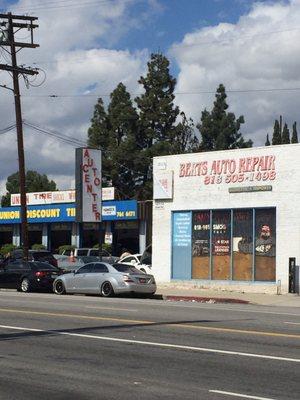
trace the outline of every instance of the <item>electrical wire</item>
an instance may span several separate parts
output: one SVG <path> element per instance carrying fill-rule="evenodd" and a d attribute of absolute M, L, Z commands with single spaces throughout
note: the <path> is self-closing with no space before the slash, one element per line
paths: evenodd
<path fill-rule="evenodd" d="M 93 7 L 99 5 L 107 4 L 112 6 L 114 5 L 118 5 L 119 3 L 114 1 L 102 0 L 89 0 L 85 2 L 81 1 L 77 3 L 73 1 L 68 4 L 60 4 L 64 2 L 60 2 L 54 3 L 56 2 L 48 3 L 44 3 L 44 5 L 34 5 L 26 7 L 17 7 L 16 6 L 15 11 L 19 12 L 22 11 L 30 12 L 35 11 L 41 11 L 46 10 L 48 11 L 60 9 L 61 10 L 67 9 L 67 10 L 71 9 L 75 9 L 85 7 Z M 122 3 L 126 4 L 126 1 L 122 1 Z"/>
<path fill-rule="evenodd" d="M 73 146 L 74 147 L 87 147 L 87 143 L 86 142 L 79 139 L 62 134 L 55 131 L 50 130 L 39 127 L 27 121 L 23 120 L 23 124 L 28 127 L 40 133 L 45 134 L 52 137 L 62 141 Z M 129 168 L 122 164 L 118 162 L 114 162 L 118 165 L 124 169 L 128 172 L 135 174 L 139 176 L 141 173 Z M 100 146 L 96 149 L 103 150 Z"/>
<path fill-rule="evenodd" d="M 78 146 L 86 146 L 87 144 L 85 141 L 59 133 L 58 132 L 43 128 L 35 125 L 31 123 L 24 120 L 23 121 L 24 125 L 33 129 L 39 132 L 56 138 L 70 144 Z"/>
<path fill-rule="evenodd" d="M 16 128 L 16 124 L 13 124 L 5 128 L 1 129 L 0 130 L 0 134 L 4 134 L 11 131 L 12 130 Z"/>
<path fill-rule="evenodd" d="M 32 95 L 24 95 L 21 97 L 46 98 L 58 99 L 61 98 L 93 98 L 110 97 L 111 94 L 107 93 L 97 94 L 73 94 L 75 95 L 68 94 L 64 95 L 56 94 Z M 300 87 L 296 87 L 292 88 L 273 88 L 251 89 L 226 89 L 226 93 L 250 93 L 275 92 L 296 91 L 300 91 Z M 193 91 L 182 91 L 174 92 L 174 95 L 192 95 L 211 94 L 215 94 L 217 90 L 197 90 Z M 131 96 L 140 96 L 144 94 L 143 92 L 131 93 Z"/>

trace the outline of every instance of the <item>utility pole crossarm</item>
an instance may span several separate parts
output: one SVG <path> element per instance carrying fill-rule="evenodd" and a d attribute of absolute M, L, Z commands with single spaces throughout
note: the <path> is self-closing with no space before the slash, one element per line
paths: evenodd
<path fill-rule="evenodd" d="M 0 70 L 2 70 L 11 71 L 11 72 L 15 71 L 21 74 L 36 75 L 38 74 L 38 71 L 30 69 L 28 69 L 20 67 L 15 67 L 8 65 L 4 64 L 0 64 Z"/>
<path fill-rule="evenodd" d="M 19 15 L 15 15 L 8 13 L 10 14 L 0 14 L 0 18 L 7 19 L 10 17 L 13 19 L 24 20 L 26 20 L 33 21 L 38 19 L 38 17 L 29 16 Z"/>
<path fill-rule="evenodd" d="M 36 48 L 40 46 L 38 44 L 28 43 L 18 42 L 14 42 L 14 46 L 16 47 L 27 48 Z M 0 46 L 10 46 L 11 44 L 10 45 L 9 41 L 1 41 L 0 44 Z"/>

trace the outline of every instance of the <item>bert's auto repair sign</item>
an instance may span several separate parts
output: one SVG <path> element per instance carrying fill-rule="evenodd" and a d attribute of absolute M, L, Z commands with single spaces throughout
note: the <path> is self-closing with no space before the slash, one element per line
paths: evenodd
<path fill-rule="evenodd" d="M 76 149 L 76 222 L 101 222 L 101 199 L 102 185 L 101 150 L 98 150 L 86 148 Z"/>

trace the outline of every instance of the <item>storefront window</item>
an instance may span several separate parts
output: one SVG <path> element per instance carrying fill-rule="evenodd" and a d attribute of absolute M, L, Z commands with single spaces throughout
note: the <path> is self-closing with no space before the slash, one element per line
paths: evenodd
<path fill-rule="evenodd" d="M 253 210 L 233 210 L 233 238 L 232 242 L 233 252 L 233 270 L 232 279 L 242 281 L 244 280 L 249 281 L 253 279 Z"/>
<path fill-rule="evenodd" d="M 255 281 L 276 281 L 276 217 L 275 209 L 259 209 L 255 211 Z"/>
<path fill-rule="evenodd" d="M 210 210 L 194 211 L 190 222 L 190 212 L 174 213 L 173 228 L 173 278 L 180 279 L 202 279 L 248 281 L 265 281 L 274 282 L 276 278 L 276 208 L 256 209 L 221 210 Z"/>
<path fill-rule="evenodd" d="M 213 211 L 212 216 L 212 279 L 217 280 L 225 280 L 230 279 L 231 253 L 231 212 L 228 210 L 224 210 L 220 211 Z"/>
<path fill-rule="evenodd" d="M 192 279 L 210 279 L 210 211 L 201 211 L 199 212 L 193 212 L 193 224 L 192 233 L 193 237 L 192 250 Z"/>

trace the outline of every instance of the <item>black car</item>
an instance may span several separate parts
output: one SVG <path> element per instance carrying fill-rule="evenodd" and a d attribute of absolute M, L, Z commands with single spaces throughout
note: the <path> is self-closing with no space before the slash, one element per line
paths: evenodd
<path fill-rule="evenodd" d="M 55 267 L 48 263 L 41 262 L 27 261 L 20 259 L 16 259 L 14 260 L 7 260 L 0 265 L 0 288 L 15 289 L 24 292 L 28 292 L 36 290 L 52 290 L 53 281 L 61 272 L 59 268 Z"/>
<path fill-rule="evenodd" d="M 47 250 L 29 250 L 28 253 L 28 257 L 29 261 L 45 262 L 57 267 L 57 261 L 51 252 Z M 24 257 L 24 253 L 22 249 L 16 249 L 11 252 L 11 259 L 21 259 Z"/>

